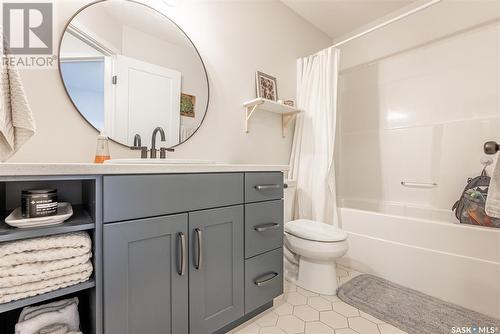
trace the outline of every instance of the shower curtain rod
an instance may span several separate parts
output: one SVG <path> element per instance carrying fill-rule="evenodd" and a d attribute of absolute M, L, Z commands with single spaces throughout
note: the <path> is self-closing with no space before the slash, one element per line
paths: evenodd
<path fill-rule="evenodd" d="M 424 4 L 406 12 L 388 20 L 381 23 L 361 32 L 343 40 L 333 45 L 332 47 L 338 47 L 353 40 L 363 36 L 369 33 L 374 31 L 400 20 L 416 13 L 436 4 L 443 0 L 432 0 Z"/>

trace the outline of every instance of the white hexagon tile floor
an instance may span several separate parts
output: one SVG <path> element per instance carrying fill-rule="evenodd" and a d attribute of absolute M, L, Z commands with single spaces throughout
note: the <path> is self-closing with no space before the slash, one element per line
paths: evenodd
<path fill-rule="evenodd" d="M 345 334 L 407 334 L 392 326 L 343 302 L 335 296 L 320 295 L 296 286 L 289 281 L 285 281 L 284 294 L 275 299 L 273 307 L 231 331 L 231 334 Z M 338 283 L 343 284 L 360 273 L 345 267 L 338 266 Z"/>

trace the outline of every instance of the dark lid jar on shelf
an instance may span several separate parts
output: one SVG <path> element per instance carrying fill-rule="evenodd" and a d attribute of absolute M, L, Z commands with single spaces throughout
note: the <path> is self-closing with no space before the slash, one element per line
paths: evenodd
<path fill-rule="evenodd" d="M 57 214 L 57 209 L 58 205 L 57 198 L 57 189 L 33 189 L 31 190 L 22 190 L 21 199 L 22 199 L 21 203 L 22 213 L 23 217 L 30 218 L 42 217 L 49 216 Z"/>

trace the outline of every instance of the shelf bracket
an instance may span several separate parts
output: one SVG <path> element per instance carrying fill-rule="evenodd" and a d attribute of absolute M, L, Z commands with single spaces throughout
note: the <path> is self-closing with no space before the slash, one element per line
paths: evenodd
<path fill-rule="evenodd" d="M 297 114 L 295 113 L 291 114 L 282 114 L 282 137 L 285 138 L 286 136 L 285 131 L 288 126 L 292 120 L 296 118 Z"/>
<path fill-rule="evenodd" d="M 245 116 L 246 117 L 245 122 L 245 132 L 248 133 L 249 131 L 248 127 L 248 123 L 253 114 L 261 103 L 263 102 L 250 106 L 245 107 L 246 111 Z"/>

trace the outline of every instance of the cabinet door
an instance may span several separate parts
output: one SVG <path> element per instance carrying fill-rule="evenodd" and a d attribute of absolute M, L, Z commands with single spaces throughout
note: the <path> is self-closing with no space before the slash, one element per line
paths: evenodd
<path fill-rule="evenodd" d="M 104 226 L 103 250 L 104 286 L 104 325 L 106 334 L 170 334 L 179 334 L 188 333 L 188 282 L 187 263 L 187 214 L 108 224 Z M 183 262 L 185 270 L 182 272 Z"/>
<path fill-rule="evenodd" d="M 200 211 L 189 214 L 190 252 L 190 274 L 189 297 L 190 319 L 190 334 L 204 334 L 211 333 L 240 318 L 244 313 L 244 262 L 243 255 L 244 251 L 243 206 Z"/>

